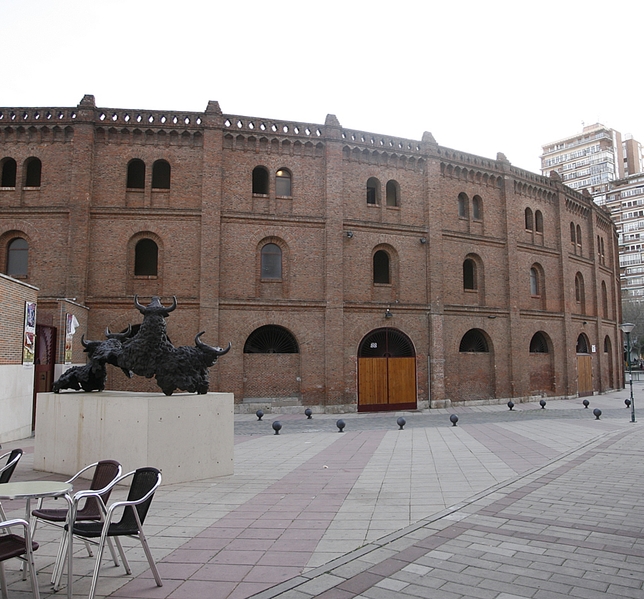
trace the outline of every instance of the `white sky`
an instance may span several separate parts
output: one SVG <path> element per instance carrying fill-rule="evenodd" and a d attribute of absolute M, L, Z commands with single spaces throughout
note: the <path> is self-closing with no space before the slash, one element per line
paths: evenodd
<path fill-rule="evenodd" d="M 441 145 L 492 158 L 501 150 L 514 165 L 539 173 L 541 145 L 581 131 L 583 124 L 602 123 L 644 142 L 642 62 L 644 2 L 640 0 L 543 0 L 535 2 L 516 0 L 410 0 L 397 2 L 377 0 L 281 0 L 181 0 L 0 0 L 0 107 L 77 106 L 84 94 L 94 94 L 99 107 L 188 111 L 204 111 L 209 100 L 218 100 L 224 113 L 322 124 L 327 114 L 335 114 L 343 127 L 418 140 L 429 130 Z"/>

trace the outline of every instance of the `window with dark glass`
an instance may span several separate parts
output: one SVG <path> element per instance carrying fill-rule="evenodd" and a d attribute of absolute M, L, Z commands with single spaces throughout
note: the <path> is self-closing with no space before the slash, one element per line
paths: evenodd
<path fill-rule="evenodd" d="M 292 334 L 286 329 L 280 326 L 274 325 L 266 325 L 254 330 L 247 339 L 244 346 L 243 353 L 247 354 L 252 353 L 299 353 L 299 348 L 296 340 Z"/>
<path fill-rule="evenodd" d="M 267 169 L 263 167 L 259 166 L 253 169 L 252 176 L 252 193 L 262 195 L 268 195 L 269 191 L 269 174 Z"/>
<path fill-rule="evenodd" d="M 280 247 L 272 242 L 263 246 L 261 250 L 261 278 L 265 280 L 280 280 L 282 277 L 282 251 Z"/>
<path fill-rule="evenodd" d="M 480 196 L 476 195 L 472 198 L 472 216 L 473 220 L 482 220 L 482 200 Z"/>
<path fill-rule="evenodd" d="M 7 255 L 6 274 L 15 277 L 20 277 L 27 276 L 28 272 L 28 242 L 22 238 L 15 238 L 9 242 L 7 248 Z"/>
<path fill-rule="evenodd" d="M 535 231 L 538 233 L 543 233 L 543 216 L 541 211 L 537 210 L 535 213 Z"/>
<path fill-rule="evenodd" d="M 386 185 L 386 206 L 398 206 L 399 204 L 400 187 L 397 181 L 393 180 L 389 180 Z"/>
<path fill-rule="evenodd" d="M 463 288 L 466 290 L 477 290 L 476 271 L 476 264 L 473 259 L 467 258 L 463 263 Z"/>
<path fill-rule="evenodd" d="M 382 249 L 375 252 L 373 259 L 373 282 L 376 284 L 390 284 L 390 259 L 388 253 Z"/>
<path fill-rule="evenodd" d="M 133 159 L 128 163 L 127 176 L 127 181 L 126 185 L 128 189 L 144 189 L 145 185 L 145 163 L 139 159 Z"/>
<path fill-rule="evenodd" d="M 158 160 L 153 163 L 152 180 L 152 189 L 170 189 L 171 179 L 171 168 L 169 163 L 165 160 Z"/>
<path fill-rule="evenodd" d="M 530 291 L 532 296 L 540 296 L 539 275 L 537 269 L 533 266 L 530 270 Z"/>
<path fill-rule="evenodd" d="M 366 194 L 367 204 L 375 205 L 380 203 L 380 182 L 376 177 L 371 177 L 367 180 L 366 189 Z"/>
<path fill-rule="evenodd" d="M 41 178 L 42 164 L 39 158 L 31 158 L 26 162 L 25 183 L 25 187 L 41 187 Z"/>
<path fill-rule="evenodd" d="M 549 353 L 547 340 L 544 334 L 540 332 L 536 332 L 533 336 L 530 342 L 529 351 L 531 353 Z"/>
<path fill-rule="evenodd" d="M 469 208 L 469 200 L 468 196 L 464 193 L 460 193 L 458 196 L 458 214 L 459 218 L 468 218 Z"/>
<path fill-rule="evenodd" d="M 17 166 L 16 161 L 12 158 L 6 158 L 2 163 L 2 169 L 0 187 L 16 187 L 16 180 Z"/>
<path fill-rule="evenodd" d="M 524 215 L 525 223 L 525 229 L 531 231 L 533 230 L 533 213 L 531 209 L 526 207 L 525 212 L 525 217 Z"/>
<path fill-rule="evenodd" d="M 284 169 L 279 169 L 276 174 L 276 191 L 275 189 L 276 196 L 283 197 L 292 197 L 291 180 L 291 174 L 288 170 Z"/>
<path fill-rule="evenodd" d="M 482 331 L 477 329 L 470 329 L 462 338 L 459 347 L 459 352 L 464 353 L 489 353 L 489 348 L 488 343 L 486 338 Z"/>
<path fill-rule="evenodd" d="M 157 276 L 158 272 L 158 246 L 152 239 L 142 239 L 135 245 L 135 276 Z"/>

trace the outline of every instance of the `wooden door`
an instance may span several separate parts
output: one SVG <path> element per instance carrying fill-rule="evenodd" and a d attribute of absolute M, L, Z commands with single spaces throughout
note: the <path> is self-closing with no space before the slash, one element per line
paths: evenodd
<path fill-rule="evenodd" d="M 358 353 L 358 411 L 375 411 L 413 409 L 417 408 L 416 383 L 416 361 L 414 349 L 410 339 L 399 330 L 390 328 L 380 328 L 372 331 L 362 339 Z"/>
<path fill-rule="evenodd" d="M 578 388 L 578 394 L 580 397 L 593 395 L 592 374 L 592 359 L 591 355 L 577 355 Z"/>

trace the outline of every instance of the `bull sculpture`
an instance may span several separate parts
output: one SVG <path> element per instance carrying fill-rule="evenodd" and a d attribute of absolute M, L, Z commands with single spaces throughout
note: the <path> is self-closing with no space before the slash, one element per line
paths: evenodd
<path fill-rule="evenodd" d="M 230 350 L 231 343 L 224 349 L 207 345 L 200 339 L 204 332 L 197 333 L 194 346 L 174 347 L 167 336 L 165 320 L 178 305 L 174 296 L 172 306 L 166 307 L 162 305 L 159 297 L 155 296 L 147 306 L 141 305 L 135 295 L 135 305 L 144 317 L 141 325 L 129 326 L 123 333 L 112 333 L 106 328 L 106 341 L 86 341 L 82 337 L 82 343 L 90 360 L 86 366 L 69 368 L 53 385 L 53 392 L 58 393 L 62 388 L 89 391 L 101 391 L 105 388 L 106 363 L 118 367 L 129 377 L 134 374 L 148 378 L 155 377 L 157 384 L 168 397 L 177 389 L 193 393 L 204 394 L 209 391 L 208 368 Z"/>

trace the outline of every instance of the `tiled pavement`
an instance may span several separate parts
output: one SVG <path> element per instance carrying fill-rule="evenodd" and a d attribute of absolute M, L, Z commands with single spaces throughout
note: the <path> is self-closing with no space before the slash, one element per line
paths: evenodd
<path fill-rule="evenodd" d="M 408 423 L 399 431 L 395 414 L 348 414 L 342 435 L 334 425 L 339 416 L 266 415 L 261 423 L 252 415 L 236 415 L 235 475 L 180 485 L 163 485 L 156 495 L 145 528 L 165 586 L 156 587 L 140 547 L 131 541 L 126 549 L 135 575 L 131 577 L 105 559 L 98 587 L 99 597 L 180 599 L 311 598 L 333 599 L 401 597 L 464 598 L 644 597 L 644 434 L 623 404 L 629 390 L 590 398 L 590 409 L 584 409 L 580 400 L 549 401 L 545 410 L 536 403 L 518 404 L 511 413 L 505 405 L 403 413 Z M 52 596 L 48 582 L 57 542 L 57 532 L 39 528 L 36 539 L 42 544 L 36 555 L 42 597 Z M 93 562 L 77 545 L 74 596 L 87 595 Z M 30 597 L 28 581 L 22 582 L 12 562 L 7 565 L 10 597 Z M 44 478 L 30 467 L 32 453 L 27 453 L 17 469 L 14 480 Z M 10 516 L 21 516 L 25 507 L 18 502 L 3 502 Z M 270 423 L 278 418 L 284 424 L 280 435 L 274 435 Z M 3 446 L 33 449 L 32 439 Z M 450 426 L 449 413 L 459 414 L 458 427 Z M 598 406 L 604 412 L 598 421 L 591 412 Z M 636 402 L 644 386 L 635 382 Z"/>

